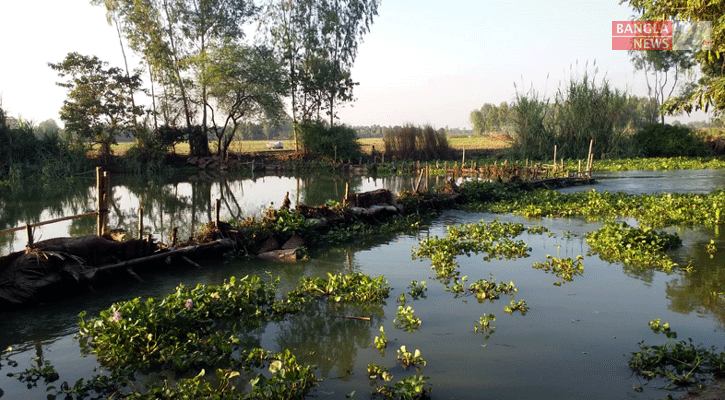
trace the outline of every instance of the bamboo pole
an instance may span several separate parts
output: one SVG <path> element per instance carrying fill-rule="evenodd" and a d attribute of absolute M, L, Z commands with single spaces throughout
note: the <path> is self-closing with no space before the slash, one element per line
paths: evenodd
<path fill-rule="evenodd" d="M 462 167 L 465 167 L 465 146 L 463 146 L 462 155 Z"/>
<path fill-rule="evenodd" d="M 103 176 L 103 185 L 104 189 L 103 196 L 103 222 L 101 231 L 101 235 L 106 234 L 108 225 L 109 218 L 109 214 L 110 206 L 109 208 L 110 198 L 110 174 L 108 171 L 104 171 Z"/>
<path fill-rule="evenodd" d="M 416 194 L 419 190 L 420 185 L 425 172 L 424 170 L 421 170 L 419 175 L 415 189 Z"/>
<path fill-rule="evenodd" d="M 32 227 L 37 227 L 63 221 L 83 218 L 94 217 L 98 215 L 98 213 L 94 211 L 95 212 L 91 212 L 73 216 L 69 216 L 41 222 L 28 224 Z M 8 234 L 26 229 L 25 224 L 23 226 L 1 230 L 0 235 Z"/>
<path fill-rule="evenodd" d="M 215 227 L 219 228 L 220 218 L 220 213 L 221 203 L 221 199 L 217 198 L 215 202 L 215 217 L 214 224 L 215 222 Z"/>
<path fill-rule="evenodd" d="M 103 207 L 103 190 L 104 186 L 102 183 L 102 178 L 103 174 L 102 167 L 96 167 L 96 178 L 97 200 L 97 235 L 100 236 L 102 235 L 103 215 L 102 211 Z"/>
<path fill-rule="evenodd" d="M 349 200 L 349 182 L 346 182 L 345 185 L 345 192 L 342 204 L 344 208 L 347 204 Z"/>
<path fill-rule="evenodd" d="M 557 144 L 556 146 L 555 144 L 554 149 L 553 159 L 554 169 L 555 167 L 554 172 L 556 172 L 557 166 Z"/>
<path fill-rule="evenodd" d="M 143 207 L 139 207 L 138 214 L 138 239 L 143 239 L 143 228 L 144 230 L 143 219 L 144 209 Z"/>
<path fill-rule="evenodd" d="M 34 241 L 33 235 L 32 226 L 28 224 L 25 227 L 28 241 L 27 246 L 28 249 L 32 248 Z"/>
<path fill-rule="evenodd" d="M 231 247 L 233 244 L 231 240 L 227 239 L 219 239 L 212 242 L 197 245 L 189 246 L 178 249 L 168 251 L 154 254 L 149 256 L 134 259 L 114 264 L 107 265 L 97 268 L 96 271 L 102 271 L 115 269 L 125 267 L 127 267 L 145 262 L 160 259 L 179 253 L 183 254 L 193 252 L 201 249 L 218 245 L 227 246 Z"/>
<path fill-rule="evenodd" d="M 587 171 L 589 171 L 591 167 L 591 160 L 593 145 L 593 139 L 591 139 L 590 142 L 587 159 Z"/>

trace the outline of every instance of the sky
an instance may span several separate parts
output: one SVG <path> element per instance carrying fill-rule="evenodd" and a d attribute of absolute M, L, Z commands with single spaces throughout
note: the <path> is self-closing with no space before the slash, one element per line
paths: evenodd
<path fill-rule="evenodd" d="M 468 0 L 382 0 L 370 32 L 363 37 L 351 77 L 360 84 L 354 90 L 355 100 L 339 110 L 340 121 L 349 125 L 376 125 L 430 124 L 437 128 L 471 128 L 470 112 L 486 103 L 512 102 L 517 92 L 525 93 L 532 89 L 544 96 L 553 98 L 558 88 L 571 79 L 587 73 L 599 82 L 605 78 L 612 86 L 640 96 L 647 95 L 645 76 L 640 72 L 635 73 L 626 51 L 611 50 L 611 22 L 633 19 L 634 11 L 617 0 L 518 0 L 510 1 Z M 0 55 L 0 101 L 7 114 L 38 123 L 51 118 L 62 125 L 58 113 L 66 96 L 66 89 L 56 85 L 60 78 L 47 64 L 60 62 L 69 51 L 96 56 L 114 66 L 123 67 L 121 49 L 115 29 L 107 24 L 104 8 L 91 5 L 90 0 L 2 0 L 0 7 Z M 684 120 L 704 120 L 709 116 L 698 114 Z"/>

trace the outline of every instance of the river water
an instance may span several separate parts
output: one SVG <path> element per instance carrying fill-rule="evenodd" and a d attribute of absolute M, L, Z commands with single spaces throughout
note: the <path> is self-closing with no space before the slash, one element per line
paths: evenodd
<path fill-rule="evenodd" d="M 270 273 L 281 278 L 280 292 L 292 291 L 301 276 L 358 271 L 374 276 L 385 275 L 394 291 L 370 322 L 332 318 L 323 311 L 314 311 L 281 323 L 272 323 L 253 333 L 254 341 L 267 350 L 291 349 L 302 361 L 316 364 L 321 384 L 310 394 L 315 398 L 338 399 L 355 390 L 355 399 L 369 398 L 370 388 L 365 370 L 369 362 L 388 367 L 396 380 L 413 374 L 397 366 L 395 350 L 404 345 L 410 350 L 419 349 L 428 365 L 423 370 L 433 388 L 433 399 L 656 399 L 665 397 L 664 382 L 651 382 L 641 394 L 632 389 L 644 383 L 633 376 L 626 363 L 639 342 L 664 343 L 665 337 L 653 334 L 647 323 L 657 317 L 669 323 L 680 338 L 692 338 L 694 342 L 721 347 L 725 340 L 725 300 L 716 294 L 725 292 L 725 235 L 720 228 L 666 229 L 679 234 L 684 244 L 673 255 L 676 262 L 695 265 L 693 274 L 635 273 L 620 264 L 610 264 L 588 254 L 584 234 L 600 227 L 577 218 L 530 220 L 514 216 L 454 211 L 446 211 L 415 235 L 396 235 L 316 252 L 310 261 L 290 265 L 257 261 L 204 263 L 201 270 L 179 266 L 155 275 L 145 275 L 143 284 L 130 279 L 96 292 L 20 311 L 5 312 L 0 319 L 0 347 L 14 346 L 13 358 L 21 364 L 15 371 L 29 367 L 36 354 L 51 362 L 68 383 L 89 375 L 96 364 L 92 357 L 82 358 L 75 338 L 77 314 L 85 309 L 92 316 L 117 301 L 167 295 L 179 284 L 218 284 L 232 276 Z M 157 182 L 131 177 L 112 177 L 113 207 L 110 226 L 135 231 L 139 204 L 146 210 L 145 232 L 163 241 L 175 225 L 185 234 L 211 219 L 214 199 L 223 198 L 222 219 L 255 216 L 271 203 L 280 204 L 287 191 L 292 201 L 313 205 L 342 200 L 346 181 L 355 193 L 385 187 L 397 192 L 414 186 L 414 177 L 370 178 L 311 173 L 304 176 L 267 176 L 252 178 L 194 177 Z M 429 260 L 412 260 L 411 251 L 422 237 L 443 236 L 448 225 L 496 219 L 548 227 L 554 235 L 525 235 L 521 237 L 532 249 L 529 259 L 484 262 L 480 256 L 458 257 L 461 272 L 471 282 L 494 275 L 497 281 L 513 281 L 518 289 L 516 299 L 524 299 L 531 308 L 525 315 L 502 312 L 509 299 L 505 296 L 494 303 L 478 303 L 473 297 L 455 298 L 433 277 Z M 0 197 L 0 229 L 93 210 L 93 182 L 81 181 L 66 188 L 30 188 Z M 662 191 L 703 193 L 725 186 L 725 170 L 700 170 L 692 171 L 635 171 L 597 175 L 598 185 L 566 189 L 649 193 Z M 397 295 L 405 291 L 412 280 L 426 281 L 427 298 L 408 302 L 422 321 L 421 330 L 410 333 L 394 328 Z M 531 268 L 533 263 L 558 252 L 561 257 L 584 256 L 584 274 L 557 288 L 555 276 Z M 0 385 L 8 399 L 45 399 L 44 388 L 30 390 L 6 373 L 7 366 L 1 366 Z M 35 232 L 39 238 L 93 233 L 94 218 L 56 224 Z M 487 340 L 472 329 L 483 314 L 496 314 L 495 333 Z M 21 234 L 0 236 L 1 253 L 24 248 L 25 236 Z M 390 341 L 384 356 L 371 346 L 382 325 Z M 713 238 L 720 251 L 711 259 L 704 247 Z"/>

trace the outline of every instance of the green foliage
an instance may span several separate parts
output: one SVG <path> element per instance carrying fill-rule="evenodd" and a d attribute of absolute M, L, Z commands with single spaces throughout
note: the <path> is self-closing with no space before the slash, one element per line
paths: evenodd
<path fill-rule="evenodd" d="M 380 331 L 380 335 L 379 336 L 375 336 L 374 340 L 374 344 L 377 349 L 384 355 L 384 350 L 387 346 L 387 339 L 383 326 L 380 326 L 379 331 Z"/>
<path fill-rule="evenodd" d="M 451 150 L 445 133 L 442 129 L 437 131 L 428 125 L 422 128 L 411 125 L 386 130 L 383 139 L 386 153 L 394 159 L 409 159 L 426 160 L 443 159 L 447 158 Z"/>
<path fill-rule="evenodd" d="M 398 399 L 405 400 L 428 399 L 431 389 L 430 387 L 426 388 L 428 377 L 420 375 L 414 375 L 405 378 L 395 383 L 392 388 L 388 385 L 376 386 L 376 394 L 380 395 L 383 399 Z"/>
<path fill-rule="evenodd" d="M 414 315 L 414 311 L 411 306 L 406 306 L 400 305 L 397 311 L 397 315 L 394 321 L 395 328 L 404 330 L 409 333 L 420 330 L 420 327 L 422 322 L 419 317 Z"/>
<path fill-rule="evenodd" d="M 524 230 L 523 224 L 507 223 L 502 223 L 497 220 L 487 223 L 483 220 L 477 224 L 468 224 L 457 226 L 448 226 L 446 238 L 434 237 L 420 241 L 420 247 L 413 250 L 413 258 L 429 258 L 432 262 L 431 269 L 436 270 L 436 278 L 448 285 L 451 279 L 457 280 L 460 274 L 455 257 L 464 254 L 468 256 L 472 253 L 478 254 L 484 253 L 483 260 L 488 262 L 492 259 L 515 259 L 521 257 L 527 257 L 530 249 L 523 241 L 513 241 L 512 238 L 519 236 Z"/>
<path fill-rule="evenodd" d="M 428 291 L 424 281 L 419 281 L 413 280 L 408 287 L 410 296 L 415 300 L 417 300 L 420 298 L 426 298 L 425 292 Z"/>
<path fill-rule="evenodd" d="M 627 108 L 628 103 L 626 94 L 616 89 L 611 89 L 605 80 L 598 86 L 592 78 L 585 74 L 581 79 L 571 79 L 567 87 L 558 90 L 554 104 L 547 99 L 541 98 L 533 91 L 526 95 L 518 93 L 513 107 L 514 121 L 512 155 L 519 159 L 549 160 L 556 144 L 559 158 L 586 159 L 589 148 L 590 140 L 594 140 L 593 152 L 599 156 L 627 154 L 628 146 L 626 134 L 633 117 Z"/>
<path fill-rule="evenodd" d="M 575 259 L 569 258 L 562 259 L 559 255 L 559 250 L 561 246 L 557 246 L 557 258 L 547 253 L 546 262 L 540 263 L 533 263 L 533 268 L 536 269 L 554 273 L 561 280 L 554 283 L 555 286 L 560 286 L 564 283 L 571 282 L 574 276 L 583 274 L 583 266 L 582 262 L 583 256 L 579 255 Z"/>
<path fill-rule="evenodd" d="M 337 303 L 342 302 L 353 302 L 376 303 L 381 302 L 389 296 L 390 287 L 384 277 L 372 278 L 361 273 L 357 273 L 344 275 L 341 274 L 335 275 L 328 273 L 328 278 L 316 277 L 302 277 L 299 286 L 294 292 L 290 293 L 290 297 L 306 296 L 306 295 L 326 297 L 332 299 Z"/>
<path fill-rule="evenodd" d="M 361 154 L 361 149 L 356 136 L 354 129 L 343 125 L 328 127 L 321 121 L 316 121 L 299 124 L 300 142 L 305 152 L 319 156 L 333 159 L 337 154 L 337 160 L 357 159 Z"/>
<path fill-rule="evenodd" d="M 60 114 L 67 131 L 83 141 L 89 140 L 101 145 L 101 153 L 105 156 L 111 155 L 111 145 L 116 143 L 116 136 L 130 131 L 135 134 L 136 117 L 142 115 L 142 107 L 134 105 L 133 94 L 141 89 L 141 79 L 139 74 L 129 75 L 117 67 L 106 68 L 106 63 L 94 56 L 85 56 L 74 52 L 68 54 L 62 62 L 54 64 L 49 62 L 50 67 L 57 71 L 61 78 L 69 77 L 68 81 L 57 84 L 68 89 L 68 99 L 64 101 Z"/>
<path fill-rule="evenodd" d="M 375 364 L 371 362 L 367 367 L 367 371 L 369 379 L 374 380 L 381 379 L 386 382 L 392 381 L 393 376 L 389 373 L 387 368 Z"/>
<path fill-rule="evenodd" d="M 613 193 L 607 192 L 601 193 L 594 190 L 574 193 L 561 193 L 550 190 L 539 190 L 528 192 L 520 192 L 515 189 L 513 193 L 520 193 L 517 197 L 505 200 L 468 206 L 476 209 L 499 213 L 513 213 L 530 218 L 581 216 L 590 221 L 608 220 L 623 217 L 636 219 L 640 224 L 655 227 L 682 225 L 698 225 L 711 226 L 725 222 L 723 211 L 725 207 L 725 190 L 716 190 L 708 194 L 693 194 L 665 193 L 632 195 L 621 192 Z M 499 190 L 508 190 L 503 187 Z"/>
<path fill-rule="evenodd" d="M 701 344 L 694 346 L 692 340 L 675 342 L 676 333 L 672 331 L 667 323 L 661 324 L 659 318 L 648 323 L 654 333 L 664 333 L 668 339 L 666 343 L 661 345 L 645 345 L 643 341 L 638 344 L 640 351 L 630 353 L 629 367 L 638 375 L 648 380 L 662 377 L 678 387 L 695 385 L 714 376 L 722 376 L 725 372 L 725 352 L 718 353 L 716 347 L 706 348 Z"/>
<path fill-rule="evenodd" d="M 407 351 L 406 346 L 402 345 L 398 351 L 397 349 L 397 359 L 401 364 L 402 367 L 406 369 L 411 366 L 415 367 L 422 366 L 426 366 L 426 361 L 422 358 L 421 353 L 417 348 L 413 353 Z"/>
<path fill-rule="evenodd" d="M 666 2 L 651 0 L 621 0 L 622 3 L 629 3 L 641 20 L 704 21 L 711 21 L 712 27 L 710 39 L 712 43 L 710 51 L 697 49 L 691 55 L 691 61 L 700 65 L 701 77 L 693 89 L 683 91 L 679 96 L 671 97 L 663 106 L 664 110 L 670 113 L 677 114 L 683 111 L 689 113 L 694 110 L 702 110 L 706 111 L 711 107 L 718 113 L 725 110 L 725 77 L 722 73 L 722 69 L 725 64 L 725 34 L 724 23 L 720 16 L 725 15 L 725 4 L 719 1 L 708 2 L 703 4 L 696 2 Z"/>
<path fill-rule="evenodd" d="M 491 314 L 485 314 L 479 318 L 478 326 L 474 326 L 474 333 L 482 333 L 486 335 L 484 339 L 488 339 L 495 331 L 496 327 L 490 325 L 490 323 L 496 320 L 495 315 Z"/>
<path fill-rule="evenodd" d="M 638 131 L 633 137 L 634 145 L 641 152 L 644 157 L 676 157 L 683 156 L 687 157 L 700 156 L 706 154 L 706 145 L 701 139 L 697 137 L 691 129 L 685 126 L 674 126 L 666 124 L 651 124 Z"/>
<path fill-rule="evenodd" d="M 638 228 L 631 227 L 625 223 L 610 223 L 605 223 L 603 227 L 594 232 L 587 234 L 587 243 L 593 253 L 599 254 L 602 259 L 609 262 L 619 261 L 636 268 L 643 269 L 652 268 L 670 273 L 677 265 L 665 252 L 681 245 L 681 240 L 677 234 L 668 234 L 664 232 L 658 232 L 648 227 Z"/>

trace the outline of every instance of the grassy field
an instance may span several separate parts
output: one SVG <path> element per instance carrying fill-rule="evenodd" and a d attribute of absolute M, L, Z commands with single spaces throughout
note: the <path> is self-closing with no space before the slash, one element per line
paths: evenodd
<path fill-rule="evenodd" d="M 457 137 L 449 137 L 448 140 L 451 147 L 455 149 L 477 150 L 496 149 L 506 148 L 510 146 L 510 142 L 505 135 L 489 135 L 485 136 Z M 275 151 L 267 148 L 268 140 L 256 140 L 252 141 L 244 140 L 235 140 L 231 145 L 229 149 L 232 153 L 245 153 Z M 373 145 L 377 151 L 382 151 L 384 148 L 383 138 L 365 138 L 357 140 L 360 142 L 363 152 L 370 154 Z M 134 144 L 131 142 L 118 143 L 113 148 L 114 155 L 123 155 Z M 180 143 L 175 146 L 174 151 L 176 154 L 189 155 L 189 147 L 188 143 Z M 294 150 L 294 144 L 293 140 L 282 140 L 284 146 L 284 150 Z M 216 153 L 216 141 L 210 141 L 209 144 L 212 153 Z"/>

